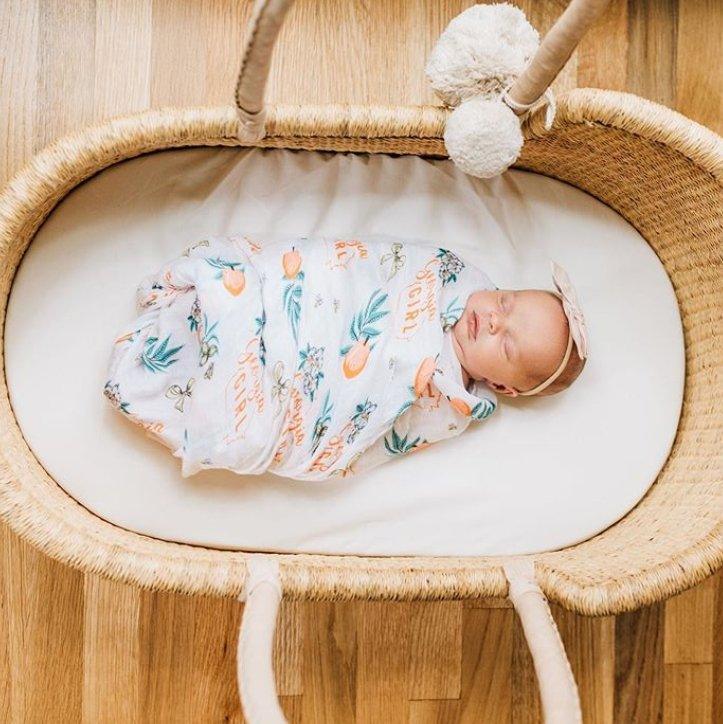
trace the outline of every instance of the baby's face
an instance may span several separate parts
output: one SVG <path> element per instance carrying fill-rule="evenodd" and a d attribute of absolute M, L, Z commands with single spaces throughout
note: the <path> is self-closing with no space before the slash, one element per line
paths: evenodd
<path fill-rule="evenodd" d="M 543 290 L 502 290 L 481 290 L 470 294 L 463 314 L 452 329 L 453 344 L 461 365 L 473 379 L 486 381 L 497 391 L 515 396 L 519 391 L 531 389 L 554 372 L 562 360 L 566 349 L 568 337 L 568 324 L 560 300 Z"/>

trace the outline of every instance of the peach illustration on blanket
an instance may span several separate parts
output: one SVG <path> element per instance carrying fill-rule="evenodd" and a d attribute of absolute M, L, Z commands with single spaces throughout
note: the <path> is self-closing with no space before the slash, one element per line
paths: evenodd
<path fill-rule="evenodd" d="M 221 280 L 223 285 L 228 292 L 234 296 L 238 296 L 244 290 L 246 283 L 246 279 L 244 271 L 244 266 L 241 262 L 235 261 L 230 261 L 218 255 L 214 257 L 205 257 L 206 263 L 217 270 L 214 277 Z"/>
<path fill-rule="evenodd" d="M 461 414 L 465 416 L 471 416 L 471 408 L 465 401 L 457 397 L 453 397 L 449 398 L 451 406 Z"/>
<path fill-rule="evenodd" d="M 223 270 L 222 276 L 224 287 L 234 296 L 238 296 L 245 289 L 245 276 L 243 272 L 237 269 L 228 268 Z"/>
<path fill-rule="evenodd" d="M 368 338 L 361 341 L 355 342 L 344 357 L 342 367 L 343 374 L 347 379 L 351 379 L 357 376 L 365 367 L 371 350 L 368 344 Z"/>
<path fill-rule="evenodd" d="M 375 346 L 371 340 L 380 334 L 381 330 L 373 325 L 389 314 L 389 310 L 384 308 L 388 295 L 377 288 L 370 296 L 365 307 L 357 312 L 350 323 L 349 336 L 352 342 L 343 346 L 339 351 L 342 358 L 342 371 L 346 379 L 351 379 L 359 375 L 366 366 L 370 355 Z"/>
<path fill-rule="evenodd" d="M 420 363 L 415 374 L 414 383 L 414 392 L 417 397 L 433 397 L 431 381 L 436 367 L 436 361 L 434 357 L 425 357 Z"/>
<path fill-rule="evenodd" d="M 284 271 L 285 278 L 292 279 L 296 277 L 301 267 L 302 260 L 301 256 L 293 245 L 292 249 L 284 254 L 282 260 L 282 264 Z"/>

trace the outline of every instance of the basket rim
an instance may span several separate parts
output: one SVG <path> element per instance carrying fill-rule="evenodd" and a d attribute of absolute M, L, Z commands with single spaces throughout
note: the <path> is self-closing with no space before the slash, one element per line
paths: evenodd
<path fill-rule="evenodd" d="M 57 139 L 38 152 L 7 183 L 0 194 L 0 269 L 8 265 L 9 277 L 0 294 L 3 331 L 6 303 L 17 264 L 6 265 L 17 236 L 30 229 L 28 244 L 51 210 L 84 179 L 124 159 L 159 150 L 187 146 L 220 145 L 275 147 L 296 140 L 343 139 L 429 142 L 430 153 L 444 153 L 442 137 L 447 110 L 439 106 L 285 105 L 268 106 L 267 137 L 259 143 L 238 142 L 236 110 L 229 106 L 163 107 L 115 116 Z M 3 337 L 0 358 L 2 373 L 0 392 L 0 515 L 15 533 L 50 556 L 75 567 L 147 588 L 216 595 L 238 595 L 244 585 L 246 553 L 166 541 L 128 531 L 97 516 L 72 498 L 43 469 L 25 441 L 10 404 L 5 378 Z M 290 596 L 310 598 L 459 598 L 506 595 L 507 586 L 500 563 L 505 557 L 383 557 L 268 553 L 281 564 L 284 589 Z M 601 124 L 674 148 L 720 183 L 723 178 L 723 137 L 669 108 L 628 93 L 581 88 L 560 95 L 553 131 L 545 130 L 543 109 L 532 115 L 522 128 L 526 139 L 540 139 L 567 124 Z M 613 585 L 587 585 L 555 567 L 555 552 L 535 554 L 542 588 L 550 599 L 582 614 L 603 615 L 629 610 L 667 597 L 698 583 L 723 564 L 723 527 L 721 523 L 687 549 Z M 28 485 L 33 476 L 44 477 L 45 487 Z M 584 551 L 585 542 L 563 549 Z M 69 516 L 84 523 L 77 528 L 69 523 Z"/>

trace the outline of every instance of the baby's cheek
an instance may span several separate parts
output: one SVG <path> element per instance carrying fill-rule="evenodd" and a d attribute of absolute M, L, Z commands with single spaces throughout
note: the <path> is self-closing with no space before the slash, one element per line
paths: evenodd
<path fill-rule="evenodd" d="M 475 369 L 484 372 L 489 365 L 490 359 L 489 351 L 484 343 L 478 340 L 476 343 L 471 344 L 469 353 L 471 361 Z"/>
<path fill-rule="evenodd" d="M 523 369 L 519 365 L 514 363 L 510 363 L 509 368 L 510 376 L 516 378 L 522 375 Z"/>

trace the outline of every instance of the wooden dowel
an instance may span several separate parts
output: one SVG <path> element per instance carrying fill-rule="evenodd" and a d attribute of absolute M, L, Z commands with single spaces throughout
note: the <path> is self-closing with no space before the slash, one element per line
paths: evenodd
<path fill-rule="evenodd" d="M 573 0 L 544 38 L 536 53 L 525 70 L 513 84 L 508 93 L 511 101 L 522 106 L 530 106 L 542 96 L 558 75 L 588 29 L 598 18 L 608 5 L 609 0 Z M 513 109 L 520 115 L 524 110 Z"/>

